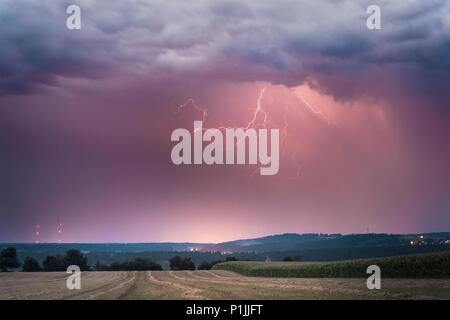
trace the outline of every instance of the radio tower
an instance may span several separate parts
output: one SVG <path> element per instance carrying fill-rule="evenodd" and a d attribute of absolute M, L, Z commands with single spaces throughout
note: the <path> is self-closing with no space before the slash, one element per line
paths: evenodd
<path fill-rule="evenodd" d="M 34 228 L 35 244 L 39 244 L 40 242 L 40 225 L 38 224 L 36 224 Z"/>
<path fill-rule="evenodd" d="M 62 230 L 63 224 L 61 223 L 60 222 L 58 217 L 57 222 L 57 243 L 60 244 L 62 243 Z"/>

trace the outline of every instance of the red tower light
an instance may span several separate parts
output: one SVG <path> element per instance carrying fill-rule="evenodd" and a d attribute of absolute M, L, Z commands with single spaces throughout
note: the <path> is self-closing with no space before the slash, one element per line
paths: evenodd
<path fill-rule="evenodd" d="M 62 243 L 61 234 L 62 236 L 62 228 L 63 224 L 61 223 L 60 222 L 58 217 L 57 226 L 57 242 L 58 244 Z"/>
<path fill-rule="evenodd" d="M 39 235 L 40 237 L 40 225 L 38 224 L 37 223 L 34 227 L 35 230 L 34 235 L 35 233 L 35 238 L 34 242 L 35 244 L 39 244 L 40 242 Z"/>

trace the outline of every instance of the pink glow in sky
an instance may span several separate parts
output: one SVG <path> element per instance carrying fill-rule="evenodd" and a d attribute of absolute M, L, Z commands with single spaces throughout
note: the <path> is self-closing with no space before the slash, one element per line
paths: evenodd
<path fill-rule="evenodd" d="M 40 242 L 56 242 L 57 219 L 63 221 L 63 242 L 145 242 L 168 241 L 216 242 L 288 232 L 355 233 L 401 233 L 450 231 L 450 112 L 450 60 L 447 21 L 443 13 L 450 5 L 445 1 L 430 1 L 410 4 L 386 3 L 383 32 L 376 33 L 365 29 L 364 1 L 342 2 L 321 1 L 314 4 L 286 1 L 274 8 L 274 1 L 222 2 L 177 3 L 128 1 L 128 5 L 118 2 L 108 7 L 93 1 L 79 1 L 86 19 L 81 30 L 71 32 L 64 28 L 64 4 L 44 4 L 26 0 L 36 10 L 26 10 L 8 1 L 0 5 L 0 58 L 0 125 L 0 171 L 2 191 L 0 201 L 0 242 L 34 242 L 34 226 L 40 223 Z M 270 128 L 280 128 L 280 170 L 276 176 L 259 176 L 259 165 L 223 166 L 176 166 L 171 161 L 171 132 L 178 128 L 192 129 L 193 120 L 202 120 L 202 114 L 189 103 L 179 114 L 173 112 L 190 98 L 208 113 L 204 127 L 245 127 L 252 118 L 263 87 L 262 107 L 267 114 Z M 256 119 L 256 127 L 263 121 L 260 114 Z"/>

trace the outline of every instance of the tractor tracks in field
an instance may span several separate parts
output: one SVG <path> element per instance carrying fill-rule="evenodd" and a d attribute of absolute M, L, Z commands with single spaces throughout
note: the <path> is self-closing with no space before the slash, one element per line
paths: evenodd
<path fill-rule="evenodd" d="M 345 288 L 332 288 L 319 284 L 310 284 L 310 279 L 300 280 L 302 283 L 298 283 L 299 279 L 285 278 L 276 278 L 278 279 L 270 278 L 252 277 L 238 276 L 226 277 L 218 275 L 211 271 L 202 271 L 206 274 L 213 276 L 209 278 L 201 276 L 192 271 L 186 271 L 191 276 L 193 280 L 200 280 L 204 282 L 226 285 L 253 286 L 263 288 L 284 289 L 288 289 L 325 292 L 326 291 L 348 293 L 352 294 L 361 293 L 361 291 L 357 289 Z M 178 279 L 187 281 L 190 279 L 178 276 Z"/>
<path fill-rule="evenodd" d="M 78 299 L 96 299 L 110 292 L 119 291 L 128 285 L 132 288 L 132 284 L 136 281 L 137 274 L 136 270 L 132 272 L 121 272 L 119 279 L 111 279 L 112 281 L 94 288 L 80 291 L 71 295 L 60 297 L 65 300 Z M 124 292 L 127 293 L 129 289 Z M 113 296 L 115 298 L 114 293 Z"/>
<path fill-rule="evenodd" d="M 135 294 L 138 289 L 140 284 L 144 283 L 146 280 L 145 271 L 138 271 L 133 279 L 130 286 L 127 288 L 125 292 L 118 296 L 118 299 L 124 299 L 133 298 Z"/>
<path fill-rule="evenodd" d="M 188 286 L 180 283 L 179 280 L 186 281 L 186 279 L 178 276 L 172 271 L 162 271 L 167 273 L 168 275 L 177 280 L 178 281 L 162 280 L 158 279 L 154 276 L 152 271 L 148 271 L 148 279 L 152 282 L 165 286 L 169 285 L 174 288 L 181 291 L 181 295 L 183 299 L 202 300 L 207 300 L 207 298 L 202 295 L 201 296 L 202 290 L 193 286 Z"/>
<path fill-rule="evenodd" d="M 248 277 L 224 271 L 187 271 L 146 271 L 90 272 L 82 273 L 81 290 L 68 290 L 66 286 L 67 274 L 38 273 L 34 274 L 10 274 L 6 276 L 2 275 L 0 285 L 0 299 L 99 299 L 189 299 L 205 300 L 210 298 L 219 297 L 231 298 L 245 296 L 282 297 L 280 296 L 322 298 L 326 299 L 332 297 L 382 299 L 439 299 L 445 297 L 426 290 L 416 293 L 408 288 L 424 288 L 428 286 L 448 289 L 450 281 L 438 282 L 411 280 L 387 279 L 383 285 L 385 290 L 374 291 L 366 289 L 365 279 L 345 278 L 276 278 Z"/>

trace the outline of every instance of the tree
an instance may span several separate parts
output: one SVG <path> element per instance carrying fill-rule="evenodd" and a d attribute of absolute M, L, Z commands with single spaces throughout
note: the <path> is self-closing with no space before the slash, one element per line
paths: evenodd
<path fill-rule="evenodd" d="M 180 270 L 179 267 L 180 267 L 182 262 L 180 261 L 182 260 L 180 256 L 177 255 L 175 256 L 169 260 L 170 268 L 172 270 Z"/>
<path fill-rule="evenodd" d="M 56 254 L 55 256 L 48 256 L 44 259 L 43 263 L 44 271 L 66 271 L 67 268 L 65 260 L 65 257 L 60 254 Z"/>
<path fill-rule="evenodd" d="M 17 258 L 17 253 L 15 248 L 13 247 L 10 247 L 3 249 L 0 254 L 0 269 L 5 272 L 9 270 L 7 269 L 17 268 L 21 265 L 20 264 Z"/>
<path fill-rule="evenodd" d="M 81 268 L 79 269 L 82 271 L 88 271 L 89 267 L 87 263 L 87 257 L 84 256 L 80 251 L 75 249 L 72 249 L 66 252 L 65 261 L 66 268 L 71 265 L 76 265 Z"/>
<path fill-rule="evenodd" d="M 56 254 L 55 256 L 47 256 L 43 262 L 44 271 L 66 271 L 68 266 L 73 265 L 77 265 L 81 271 L 88 271 L 89 267 L 87 264 L 87 258 L 80 251 L 75 249 L 70 249 L 72 250 L 67 251 L 66 255 L 64 256 L 60 254 Z"/>
<path fill-rule="evenodd" d="M 37 272 L 41 271 L 41 267 L 39 263 L 35 258 L 28 256 L 24 261 L 22 268 L 22 271 L 27 272 Z"/>
<path fill-rule="evenodd" d="M 183 259 L 179 256 L 177 255 L 170 259 L 169 261 L 171 270 L 195 270 L 195 265 L 191 260 L 191 258 L 187 258 Z"/>

